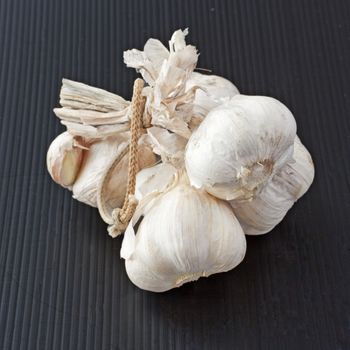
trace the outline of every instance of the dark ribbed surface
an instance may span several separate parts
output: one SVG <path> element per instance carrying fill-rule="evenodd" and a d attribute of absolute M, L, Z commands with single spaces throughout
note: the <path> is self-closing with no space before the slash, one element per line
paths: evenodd
<path fill-rule="evenodd" d="M 350 36 L 350 2 L 346 0 L 215 0 L 168 1 L 160 0 L 0 0 L 0 343 L 0 349 L 287 349 L 350 349 L 350 343 L 350 179 L 350 92 L 349 88 Z M 292 108 L 298 123 L 298 133 L 314 157 L 317 175 L 311 190 L 291 211 L 283 222 L 268 236 L 248 239 L 248 252 L 245 260 L 235 271 L 211 277 L 164 294 L 153 294 L 137 289 L 127 278 L 123 261 L 119 259 L 120 239 L 110 239 L 97 211 L 71 199 L 71 194 L 52 182 L 45 168 L 46 150 L 51 140 L 63 129 L 51 111 L 57 105 L 61 77 L 67 77 L 120 93 L 123 97 L 130 97 L 135 72 L 123 66 L 122 51 L 134 47 L 140 48 L 149 36 L 167 41 L 174 29 L 190 27 L 189 41 L 201 51 L 200 65 L 234 81 L 243 93 L 273 95 Z"/>

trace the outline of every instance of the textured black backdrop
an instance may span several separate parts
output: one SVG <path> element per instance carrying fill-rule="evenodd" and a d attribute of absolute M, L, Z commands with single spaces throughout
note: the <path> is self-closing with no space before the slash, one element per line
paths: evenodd
<path fill-rule="evenodd" d="M 191 0 L 177 1 L 137 0 L 0 0 L 0 314 L 0 349 L 345 349 L 350 349 L 350 231 L 350 198 L 349 125 L 350 2 L 346 0 Z M 147 38 L 156 37 L 166 42 L 174 29 L 190 27 L 189 41 L 200 49 L 200 67 L 207 68 L 234 81 L 243 93 L 271 95 L 286 103 L 295 114 L 300 136 L 313 155 L 316 167 L 316 179 L 311 189 L 272 233 L 262 237 L 248 238 L 248 251 L 244 262 L 233 271 L 206 279 L 163 294 L 153 294 L 137 289 L 127 278 L 123 261 L 119 259 L 120 240 L 107 237 L 106 228 L 96 210 L 72 200 L 71 194 L 52 182 L 45 169 L 46 150 L 51 140 L 63 129 L 51 111 L 57 105 L 61 78 L 66 77 L 110 90 L 129 98 L 135 73 L 122 63 L 122 51 L 131 47 L 141 48 Z"/>

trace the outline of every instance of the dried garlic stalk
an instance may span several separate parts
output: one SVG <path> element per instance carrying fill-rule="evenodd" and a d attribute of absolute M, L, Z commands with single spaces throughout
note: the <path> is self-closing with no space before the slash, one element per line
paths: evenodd
<path fill-rule="evenodd" d="M 119 96 L 101 89 L 89 86 L 85 84 L 73 81 L 67 79 L 63 79 L 60 95 L 60 103 L 63 108 L 55 108 L 54 111 L 57 117 L 61 119 L 61 123 L 66 126 L 69 133 L 76 136 L 80 136 L 92 141 L 105 138 L 116 134 L 116 133 L 128 131 L 130 127 L 129 119 L 128 115 L 130 102 L 125 100 Z"/>
<path fill-rule="evenodd" d="M 145 112 L 151 116 L 152 125 L 165 128 L 187 139 L 192 135 L 188 125 L 192 117 L 192 103 L 194 99 L 195 89 L 190 89 L 186 91 L 186 83 L 196 66 L 198 58 L 197 50 L 194 46 L 186 45 L 185 40 L 188 31 L 177 30 L 173 35 L 169 43 L 169 50 L 166 49 L 160 41 L 153 39 L 149 39 L 144 46 L 144 51 L 140 51 L 135 49 L 124 52 L 124 61 L 128 67 L 132 67 L 138 70 L 149 85 L 144 89 L 144 93 L 147 98 Z"/>

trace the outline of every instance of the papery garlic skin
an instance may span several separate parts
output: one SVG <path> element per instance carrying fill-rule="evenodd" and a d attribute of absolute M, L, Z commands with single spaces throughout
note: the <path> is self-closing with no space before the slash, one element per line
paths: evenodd
<path fill-rule="evenodd" d="M 207 75 L 196 72 L 193 72 L 190 78 L 186 83 L 186 89 L 190 89 L 195 86 L 199 88 L 196 91 L 195 97 L 193 102 L 194 106 L 194 112 L 205 116 L 209 111 L 218 106 L 239 93 L 239 92 L 236 86 L 228 80 L 222 77 L 215 75 Z"/>
<path fill-rule="evenodd" d="M 315 172 L 311 156 L 306 148 L 305 148 L 297 137 L 295 141 L 293 157 L 295 161 L 287 164 L 278 172 L 256 197 L 249 201 L 238 203 L 234 201 L 231 202 L 234 212 L 242 226 L 246 235 L 260 235 L 269 232 L 279 223 L 280 223 L 288 211 L 293 205 L 308 189 L 313 181 Z"/>
<path fill-rule="evenodd" d="M 133 67 L 141 74 L 149 86 L 144 88 L 143 93 L 146 98 L 145 109 L 145 114 L 151 116 L 152 125 L 164 128 L 187 139 L 191 136 L 191 120 L 193 116 L 192 110 L 195 91 L 193 88 L 186 91 L 186 83 L 196 66 L 198 58 L 198 54 L 196 48 L 190 45 L 186 45 L 185 37 L 188 33 L 188 29 L 175 31 L 169 42 L 169 51 L 159 40 L 149 39 L 145 45 L 143 51 L 133 49 L 124 52 L 124 61 L 128 67 Z"/>
<path fill-rule="evenodd" d="M 79 147 L 73 136 L 67 132 L 63 132 L 55 138 L 49 147 L 47 154 L 47 168 L 53 180 L 64 187 L 70 187 L 74 182 L 80 169 L 83 158 L 83 149 Z"/>
<path fill-rule="evenodd" d="M 184 164 L 184 154 L 186 145 L 188 140 L 174 133 L 170 133 L 167 129 L 156 127 L 152 127 L 147 129 L 147 135 L 146 142 L 151 146 L 154 153 L 159 155 L 163 163 L 169 163 L 178 169 L 183 168 Z"/>
<path fill-rule="evenodd" d="M 205 188 L 208 192 L 221 199 L 230 200 L 241 198 L 252 198 L 257 191 L 280 169 L 292 158 L 294 141 L 296 134 L 296 125 L 293 115 L 282 103 L 271 97 L 236 95 L 229 101 L 211 111 L 191 137 L 186 148 L 185 159 L 186 169 L 192 185 L 198 188 Z"/>
<path fill-rule="evenodd" d="M 98 187 L 105 175 L 106 171 L 114 160 L 127 146 L 129 138 L 129 133 L 123 133 L 92 144 L 86 154 L 79 174 L 72 188 L 74 198 L 91 206 L 97 207 L 97 193 Z M 127 185 L 128 163 L 128 155 L 127 153 L 113 170 L 107 187 L 106 196 L 105 201 L 109 203 L 112 208 L 120 207 L 123 203 Z M 139 165 L 140 169 L 146 166 L 154 165 L 155 161 L 155 156 L 149 147 L 141 145 L 139 148 Z"/>
<path fill-rule="evenodd" d="M 136 179 L 135 193 L 135 197 L 139 202 L 146 196 L 150 194 L 155 192 L 159 193 L 164 192 L 169 185 L 174 182 L 174 177 L 177 172 L 177 169 L 169 163 L 161 163 L 154 166 L 146 168 L 142 170 L 137 174 Z"/>
<path fill-rule="evenodd" d="M 121 252 L 121 256 L 126 260 L 126 270 L 129 277 L 134 284 L 143 289 L 155 292 L 162 292 L 209 275 L 230 270 L 237 266 L 243 260 L 246 250 L 246 240 L 242 229 L 228 204 L 208 194 L 204 191 L 195 189 L 185 180 L 185 176 L 180 176 L 168 190 L 154 199 L 150 208 L 146 211 L 135 236 L 133 229 L 129 226 L 126 232 Z"/>

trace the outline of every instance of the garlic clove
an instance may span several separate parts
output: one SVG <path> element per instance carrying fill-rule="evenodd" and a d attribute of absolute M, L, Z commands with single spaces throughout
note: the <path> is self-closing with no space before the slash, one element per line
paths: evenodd
<path fill-rule="evenodd" d="M 184 174 L 178 174 L 173 183 L 164 193 L 154 197 L 152 203 L 144 212 L 136 236 L 130 224 L 126 231 L 120 255 L 126 260 L 126 270 L 129 277 L 134 284 L 143 289 L 156 292 L 161 292 L 180 286 L 185 283 L 196 280 L 201 277 L 206 277 L 212 274 L 231 270 L 243 260 L 246 249 L 246 241 L 241 226 L 227 203 L 189 185 L 187 178 Z M 147 196 L 143 199 L 147 202 Z"/>
<path fill-rule="evenodd" d="M 229 101 L 211 111 L 191 137 L 186 148 L 185 159 L 186 169 L 192 185 L 198 188 L 204 188 L 213 195 L 221 199 L 230 200 L 241 198 L 252 198 L 257 191 L 279 170 L 292 158 L 294 141 L 296 134 L 296 125 L 293 115 L 282 103 L 271 97 L 236 95 Z"/>
<path fill-rule="evenodd" d="M 67 132 L 64 132 L 56 137 L 49 147 L 47 154 L 47 168 L 53 180 L 64 187 L 70 187 L 74 182 L 80 169 L 83 158 L 83 150 L 73 136 Z"/>
<path fill-rule="evenodd" d="M 188 90 L 194 87 L 199 87 L 196 91 L 195 98 L 193 102 L 194 106 L 194 113 L 205 116 L 209 111 L 218 106 L 239 93 L 239 92 L 235 85 L 228 80 L 222 77 L 214 75 L 205 75 L 197 72 L 193 72 L 190 78 L 186 84 L 186 89 Z"/>
<path fill-rule="evenodd" d="M 295 161 L 287 164 L 278 172 L 256 197 L 250 201 L 240 202 L 231 201 L 234 212 L 241 224 L 246 235 L 258 235 L 266 233 L 272 230 L 284 217 L 288 211 L 293 205 L 309 188 L 314 178 L 314 166 L 310 154 L 300 141 L 296 136 L 293 157 Z"/>

